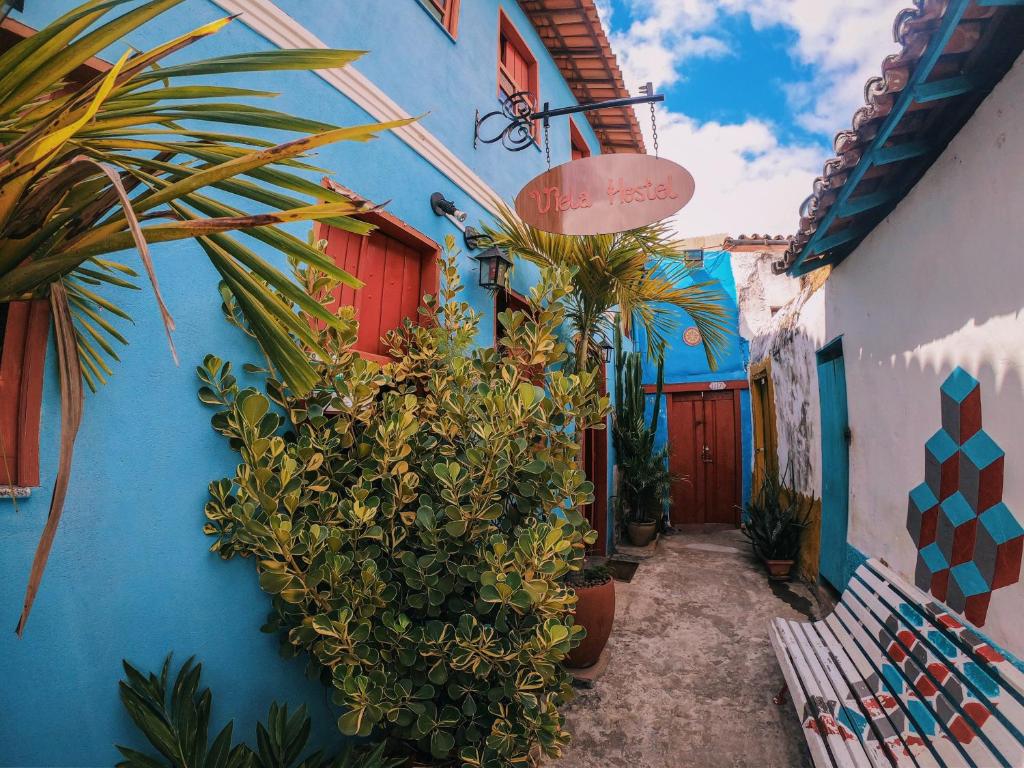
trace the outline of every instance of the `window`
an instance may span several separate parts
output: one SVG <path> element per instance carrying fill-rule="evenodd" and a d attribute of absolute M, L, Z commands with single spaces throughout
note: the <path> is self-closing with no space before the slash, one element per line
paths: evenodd
<path fill-rule="evenodd" d="M 591 156 L 591 152 L 581 132 L 574 121 L 570 118 L 569 123 L 570 131 L 571 159 L 576 160 L 585 158 Z"/>
<path fill-rule="evenodd" d="M 39 426 L 45 354 L 49 327 L 49 308 L 46 300 L 0 303 L 0 486 L 30 487 L 39 485 Z"/>
<path fill-rule="evenodd" d="M 531 106 L 536 110 L 539 104 L 539 88 L 537 72 L 537 62 L 523 39 L 503 11 L 499 11 L 498 89 L 500 98 L 505 99 L 518 92 L 527 92 Z M 533 126 L 533 133 L 537 135 L 538 127 L 536 121 Z"/>
<path fill-rule="evenodd" d="M 453 38 L 457 36 L 457 32 L 460 0 L 419 0 L 425 8 L 435 19 Z"/>
<path fill-rule="evenodd" d="M 439 275 L 437 261 L 440 250 L 436 243 L 391 215 L 380 211 L 359 217 L 378 228 L 365 237 L 326 225 L 320 229 L 319 238 L 327 240 L 327 253 L 335 263 L 364 282 L 364 287 L 358 290 L 345 286 L 339 287 L 331 310 L 341 306 L 354 306 L 359 326 L 355 349 L 366 357 L 382 361 L 387 360 L 387 349 L 380 337 L 389 331 L 399 328 L 406 318 L 417 320 L 424 293 L 437 294 Z"/>
<path fill-rule="evenodd" d="M 703 267 L 704 257 L 704 249 L 686 249 L 683 254 L 685 265 L 691 269 L 698 269 Z"/>

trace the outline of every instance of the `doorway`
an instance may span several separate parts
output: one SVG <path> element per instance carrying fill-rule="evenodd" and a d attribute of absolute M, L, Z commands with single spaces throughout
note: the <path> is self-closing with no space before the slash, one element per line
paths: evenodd
<path fill-rule="evenodd" d="M 736 389 L 666 392 L 670 456 L 669 465 L 674 478 L 672 483 L 670 519 L 673 526 L 700 524 L 739 524 L 741 497 L 741 454 L 739 398 Z"/>
<path fill-rule="evenodd" d="M 840 592 L 845 588 L 847 580 L 847 548 L 849 485 L 849 448 L 850 434 L 848 416 L 844 358 L 841 338 L 837 338 L 817 352 L 817 367 L 821 420 L 822 488 L 822 514 L 820 548 L 820 575 Z"/>
<path fill-rule="evenodd" d="M 768 358 L 760 363 L 750 364 L 750 388 L 752 415 L 754 452 L 752 489 L 755 494 L 759 491 L 766 477 L 777 476 L 779 472 L 777 428 L 774 401 L 774 390 L 771 372 L 771 360 Z"/>

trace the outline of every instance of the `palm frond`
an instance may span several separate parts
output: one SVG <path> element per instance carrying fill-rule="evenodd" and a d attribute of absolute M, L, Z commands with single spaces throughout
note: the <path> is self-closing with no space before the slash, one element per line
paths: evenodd
<path fill-rule="evenodd" d="M 664 223 L 613 235 L 569 236 L 543 232 L 523 222 L 507 206 L 501 206 L 495 227 L 486 229 L 496 244 L 512 255 L 541 266 L 569 268 L 574 289 L 567 315 L 585 344 L 596 333 L 608 334 L 607 315 L 617 308 L 627 324 L 638 322 L 646 332 L 648 357 L 655 359 L 664 354 L 669 338 L 678 327 L 675 310 L 681 310 L 690 316 L 701 333 L 709 365 L 715 369 L 732 333 L 730 319 L 725 307 L 727 297 L 716 282 L 693 282 L 683 259 L 683 251 Z"/>

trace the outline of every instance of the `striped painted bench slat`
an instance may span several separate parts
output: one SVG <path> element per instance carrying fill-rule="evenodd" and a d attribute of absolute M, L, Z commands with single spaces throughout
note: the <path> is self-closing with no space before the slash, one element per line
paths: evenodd
<path fill-rule="evenodd" d="M 1024 674 L 948 608 L 904 581 L 882 564 L 872 559 L 858 568 L 834 612 L 821 622 L 772 621 L 770 637 L 800 719 L 815 766 L 882 768 L 974 766 L 978 768 L 1024 768 Z"/>

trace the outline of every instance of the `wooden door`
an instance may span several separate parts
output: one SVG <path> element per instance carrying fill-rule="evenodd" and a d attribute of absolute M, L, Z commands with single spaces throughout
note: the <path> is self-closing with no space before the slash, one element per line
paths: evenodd
<path fill-rule="evenodd" d="M 734 390 L 669 393 L 668 398 L 668 432 L 670 451 L 670 468 L 675 478 L 672 482 L 670 519 L 673 525 L 702 524 L 738 524 L 741 488 L 738 398 Z"/>
<path fill-rule="evenodd" d="M 847 567 L 847 545 L 849 490 L 849 432 L 844 360 L 841 339 L 837 339 L 817 353 L 817 367 L 821 415 L 822 495 L 822 513 L 820 548 L 820 575 L 840 591 L 845 589 L 848 580 Z"/>

